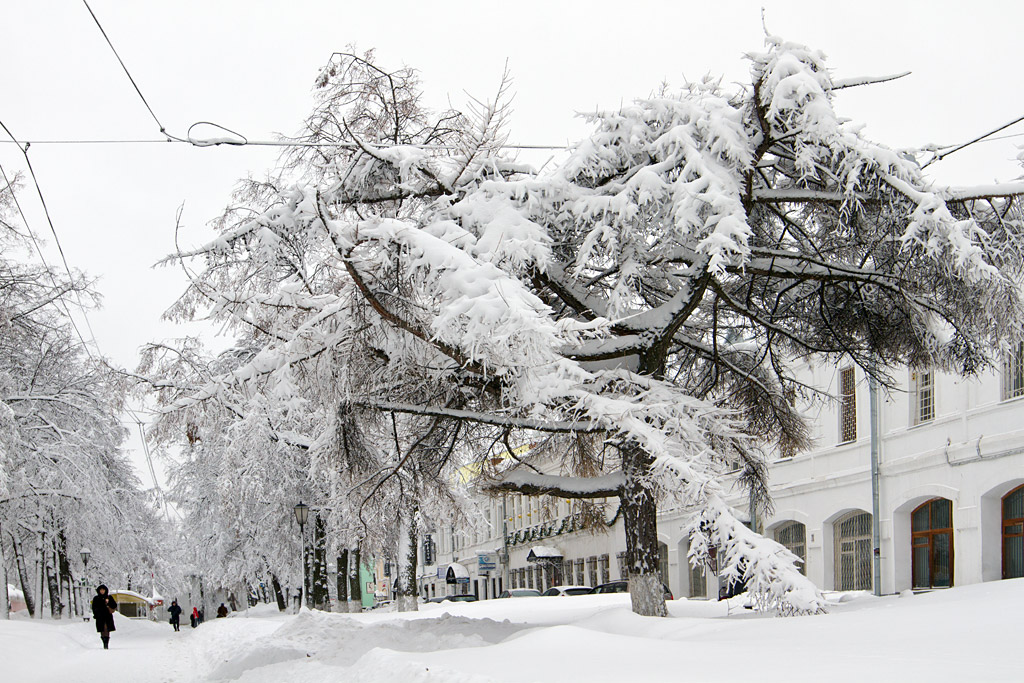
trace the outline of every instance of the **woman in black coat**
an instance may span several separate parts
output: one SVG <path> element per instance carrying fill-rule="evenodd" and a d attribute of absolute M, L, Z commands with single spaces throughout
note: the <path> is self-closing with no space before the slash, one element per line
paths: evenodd
<path fill-rule="evenodd" d="M 113 617 L 113 613 L 116 611 L 117 605 L 116 601 L 109 595 L 107 587 L 104 585 L 97 586 L 97 594 L 92 600 L 91 607 L 96 626 L 96 630 L 100 633 L 104 649 L 109 649 L 109 633 L 116 630 Z"/>
<path fill-rule="evenodd" d="M 170 623 L 173 627 L 174 631 L 180 631 L 180 615 L 182 611 L 176 600 L 173 600 L 171 605 L 168 610 L 170 617 Z"/>

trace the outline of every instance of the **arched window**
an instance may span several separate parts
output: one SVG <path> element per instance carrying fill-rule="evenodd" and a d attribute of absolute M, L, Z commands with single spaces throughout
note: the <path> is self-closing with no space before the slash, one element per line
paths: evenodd
<path fill-rule="evenodd" d="M 1007 494 L 1002 501 L 1003 539 L 1003 579 L 1024 577 L 1024 484 Z"/>
<path fill-rule="evenodd" d="M 663 583 L 667 586 L 669 583 L 669 570 L 668 547 L 666 543 L 660 542 L 658 543 L 659 565 L 659 572 Z"/>
<path fill-rule="evenodd" d="M 921 505 L 913 511 L 911 517 L 912 539 L 912 566 L 913 588 L 922 588 L 951 587 L 953 582 L 952 504 L 950 500 L 942 498 L 935 498 Z"/>
<path fill-rule="evenodd" d="M 871 514 L 864 512 L 852 512 L 836 521 L 834 525 L 835 537 L 835 590 L 870 590 L 872 586 L 872 559 L 871 555 L 872 537 L 871 531 L 872 523 Z"/>
<path fill-rule="evenodd" d="M 775 531 L 775 540 L 800 558 L 802 562 L 798 565 L 801 573 L 806 575 L 806 530 L 805 525 L 799 522 L 793 521 L 784 524 Z"/>

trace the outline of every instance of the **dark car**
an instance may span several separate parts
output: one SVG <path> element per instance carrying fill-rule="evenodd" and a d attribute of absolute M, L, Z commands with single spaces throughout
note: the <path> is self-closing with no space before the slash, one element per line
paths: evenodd
<path fill-rule="evenodd" d="M 443 601 L 460 602 L 473 602 L 478 601 L 478 596 L 471 594 L 463 594 L 461 595 L 453 595 L 445 597 Z"/>
<path fill-rule="evenodd" d="M 617 593 L 629 593 L 627 581 L 620 580 L 599 585 L 593 589 L 592 594 Z M 664 596 L 666 600 L 675 600 L 667 585 L 663 584 Z"/>
<path fill-rule="evenodd" d="M 532 597 L 538 597 L 541 595 L 540 591 L 533 589 L 511 589 L 500 592 L 499 598 L 509 598 Z"/>
<path fill-rule="evenodd" d="M 564 586 L 558 586 L 552 587 L 542 593 L 541 596 L 573 596 L 591 594 L 594 590 L 587 586 L 581 586 L 568 585 Z"/>

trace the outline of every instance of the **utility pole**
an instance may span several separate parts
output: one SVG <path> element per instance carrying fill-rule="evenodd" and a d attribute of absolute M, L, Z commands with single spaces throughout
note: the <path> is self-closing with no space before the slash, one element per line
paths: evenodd
<path fill-rule="evenodd" d="M 874 373 L 875 367 L 873 364 L 868 376 L 870 404 L 870 445 L 872 500 L 872 554 L 873 576 L 873 593 L 877 596 L 881 596 L 880 518 L 880 439 L 878 389 L 878 383 Z"/>

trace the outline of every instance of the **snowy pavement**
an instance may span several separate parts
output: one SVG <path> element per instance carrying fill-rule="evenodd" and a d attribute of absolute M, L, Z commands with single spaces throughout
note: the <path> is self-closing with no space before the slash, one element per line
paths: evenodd
<path fill-rule="evenodd" d="M 408 682 L 423 683 L 680 681 L 948 681 L 1020 681 L 1024 677 L 1019 662 L 1019 606 L 1024 603 L 1024 580 L 1011 580 L 901 598 L 848 594 L 825 615 L 783 619 L 762 617 L 740 608 L 727 617 L 725 604 L 681 600 L 670 603 L 671 619 L 641 618 L 630 613 L 626 595 L 535 598 L 422 606 L 420 613 L 346 615 L 305 612 L 297 616 L 282 616 L 266 606 L 228 619 L 211 620 L 198 629 L 173 633 L 168 625 L 119 619 L 109 652 L 104 652 L 90 624 L 26 621 L 0 622 L 0 652 L 4 681 L 115 682 L 240 681 L 244 683 Z"/>

